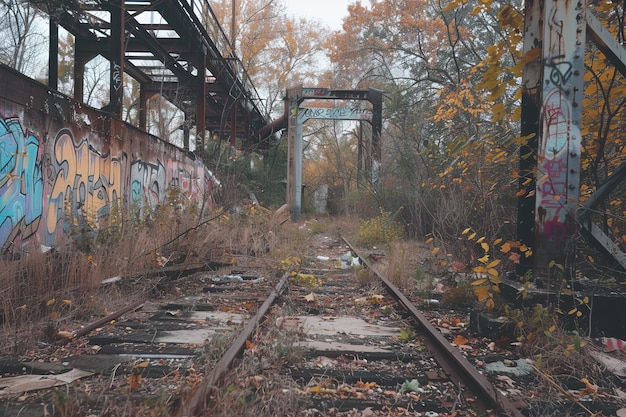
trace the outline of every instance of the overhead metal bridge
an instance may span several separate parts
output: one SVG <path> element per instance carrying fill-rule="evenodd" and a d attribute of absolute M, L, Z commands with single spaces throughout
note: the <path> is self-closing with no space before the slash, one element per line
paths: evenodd
<path fill-rule="evenodd" d="M 124 87 L 122 74 L 127 74 L 140 84 L 139 128 L 146 129 L 148 98 L 160 94 L 184 113 L 185 148 L 189 149 L 189 131 L 195 129 L 196 148 L 201 148 L 208 135 L 230 140 L 231 144 L 243 147 L 266 147 L 266 141 L 256 132 L 269 123 L 269 113 L 262 107 L 262 101 L 240 60 L 234 53 L 230 43 L 207 0 L 110 0 L 41 1 L 33 0 L 34 4 L 50 16 L 49 86 L 57 89 L 58 71 L 58 30 L 61 26 L 75 37 L 74 65 L 74 100 L 83 101 L 85 65 L 99 54 L 110 62 L 110 102 L 104 109 L 121 119 Z"/>

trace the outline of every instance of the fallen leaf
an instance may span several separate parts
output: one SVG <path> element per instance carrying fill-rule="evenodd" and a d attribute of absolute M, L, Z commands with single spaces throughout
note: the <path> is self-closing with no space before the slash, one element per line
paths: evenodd
<path fill-rule="evenodd" d="M 315 302 L 317 298 L 313 292 L 312 292 L 305 296 L 304 295 L 304 299 L 308 302 Z"/>
<path fill-rule="evenodd" d="M 457 335 L 457 336 L 453 342 L 455 345 L 460 346 L 467 344 L 468 340 L 468 339 L 461 335 Z"/>
<path fill-rule="evenodd" d="M 508 259 L 512 262 L 516 264 L 519 264 L 520 262 L 520 254 L 516 253 L 517 252 L 512 252 Z"/>

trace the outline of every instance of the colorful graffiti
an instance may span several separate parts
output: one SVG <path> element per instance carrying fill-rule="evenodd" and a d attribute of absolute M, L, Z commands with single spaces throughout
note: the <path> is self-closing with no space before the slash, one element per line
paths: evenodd
<path fill-rule="evenodd" d="M 3 251 L 19 239 L 27 239 L 37 231 L 42 214 L 43 204 L 42 200 L 43 190 L 42 170 L 37 161 L 37 157 L 39 149 L 39 140 L 32 135 L 25 132 L 17 118 L 0 118 L 0 245 Z"/>
<path fill-rule="evenodd" d="M 45 108 L 50 91 L 40 84 L 0 66 L 0 80 L 5 83 L 25 86 L 11 90 L 11 97 L 5 96 L 6 90 L 0 89 L 0 252 L 29 250 L 40 245 L 55 246 L 64 235 L 78 240 L 95 236 L 111 223 L 112 217 L 121 214 L 136 215 L 137 204 L 141 208 L 149 205 L 154 208 L 166 202 L 168 187 L 180 187 L 183 199 L 178 201 L 182 207 L 191 202 L 205 208 L 212 207 L 211 190 L 219 184 L 202 163 L 173 145 L 156 139 L 145 132 L 114 119 L 111 115 L 91 108 L 79 106 L 70 99 L 55 93 L 55 105 L 61 114 L 77 113 L 75 117 L 53 117 Z M 82 120 L 91 120 L 88 125 Z"/>
<path fill-rule="evenodd" d="M 76 143 L 72 134 L 67 128 L 58 132 L 54 144 L 55 163 L 58 168 L 48 203 L 45 239 L 46 245 L 53 245 L 57 228 L 65 218 L 75 224 L 87 224 L 93 230 L 97 230 L 99 219 L 107 215 L 113 205 L 121 204 L 122 190 L 122 158 L 113 156 L 109 154 L 102 154 L 92 147 L 86 139 Z"/>
<path fill-rule="evenodd" d="M 146 205 L 153 209 L 159 204 L 165 200 L 166 194 L 166 170 L 160 161 L 153 163 L 138 160 L 131 163 L 131 203 L 137 207 L 141 212 Z"/>

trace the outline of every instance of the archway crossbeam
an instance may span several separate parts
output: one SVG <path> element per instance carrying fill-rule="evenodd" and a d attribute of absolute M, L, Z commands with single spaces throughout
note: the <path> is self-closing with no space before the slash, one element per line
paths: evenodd
<path fill-rule="evenodd" d="M 288 206 L 291 213 L 292 221 L 298 221 L 301 213 L 302 183 L 302 129 L 303 123 L 310 119 L 348 120 L 367 121 L 372 124 L 372 145 L 373 151 L 370 157 L 376 159 L 380 159 L 380 150 L 379 143 L 382 124 L 382 92 L 374 89 L 364 90 L 336 90 L 324 88 L 305 88 L 299 86 L 287 90 L 287 104 L 285 109 L 286 113 L 288 138 L 288 161 L 287 192 Z M 372 108 L 348 107 L 300 107 L 301 102 L 308 100 L 366 100 L 372 104 Z"/>

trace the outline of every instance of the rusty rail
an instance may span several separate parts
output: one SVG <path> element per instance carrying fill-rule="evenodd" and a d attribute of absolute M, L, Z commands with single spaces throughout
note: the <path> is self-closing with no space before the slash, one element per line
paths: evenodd
<path fill-rule="evenodd" d="M 390 293 L 417 321 L 424 331 L 425 338 L 423 342 L 429 350 L 437 362 L 444 370 L 455 384 L 461 384 L 465 387 L 487 408 L 495 409 L 500 415 L 512 417 L 523 417 L 522 413 L 500 392 L 461 354 L 459 350 L 452 346 L 445 338 L 392 282 L 379 273 L 354 247 L 346 238 L 340 235 L 343 240 L 367 267 L 378 276 Z"/>
<path fill-rule="evenodd" d="M 208 400 L 210 395 L 230 368 L 232 364 L 245 348 L 246 344 L 246 340 L 250 339 L 253 334 L 271 306 L 282 291 L 290 275 L 290 271 L 287 271 L 281 278 L 272 292 L 261 306 L 254 317 L 250 319 L 243 330 L 239 335 L 234 342 L 213 368 L 210 373 L 205 376 L 191 398 L 187 401 L 183 401 L 176 417 L 188 417 L 195 416 L 198 411 L 200 406 L 204 405 Z"/>

